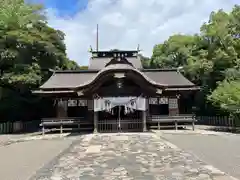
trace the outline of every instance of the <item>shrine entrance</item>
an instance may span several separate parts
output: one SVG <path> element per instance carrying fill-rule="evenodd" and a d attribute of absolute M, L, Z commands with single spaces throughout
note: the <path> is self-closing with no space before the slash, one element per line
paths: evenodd
<path fill-rule="evenodd" d="M 102 110 L 97 112 L 98 114 L 98 119 L 97 126 L 98 132 L 139 132 L 143 131 L 143 113 L 145 106 L 145 100 L 146 99 L 137 97 L 133 98 L 127 97 L 129 98 L 115 98 L 99 99 L 97 100 L 98 102 L 95 101 L 95 105 L 99 107 L 101 105 L 105 106 L 100 108 L 104 110 Z"/>
<path fill-rule="evenodd" d="M 142 131 L 143 127 L 143 124 L 141 116 L 141 111 L 135 110 L 137 111 L 129 112 L 129 114 L 125 114 L 124 110 L 124 106 L 117 106 L 113 108 L 111 113 L 107 112 L 99 112 L 98 131 L 101 132 L 131 132 Z"/>

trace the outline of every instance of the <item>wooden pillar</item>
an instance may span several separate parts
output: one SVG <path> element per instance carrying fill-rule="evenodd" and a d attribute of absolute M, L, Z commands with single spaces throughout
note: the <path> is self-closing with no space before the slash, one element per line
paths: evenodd
<path fill-rule="evenodd" d="M 175 124 L 175 130 L 178 130 L 178 123 L 176 119 Z"/>
<path fill-rule="evenodd" d="M 146 132 L 147 130 L 146 121 L 147 115 L 146 110 L 144 111 L 142 111 L 142 115 L 143 125 L 143 132 Z"/>
<path fill-rule="evenodd" d="M 169 98 L 169 116 L 175 116 L 179 114 L 178 99 L 176 98 Z"/>
<path fill-rule="evenodd" d="M 62 122 L 62 118 L 66 118 L 68 116 L 67 114 L 68 104 L 67 100 L 58 99 L 57 104 L 57 118 L 59 118 L 60 124 L 60 134 L 64 133 L 63 132 L 63 127 L 64 129 Z"/>
<path fill-rule="evenodd" d="M 193 119 L 192 125 L 192 129 L 194 132 L 195 128 L 195 121 Z"/>
<path fill-rule="evenodd" d="M 64 133 L 63 132 L 63 124 L 61 122 L 60 129 L 60 134 Z"/>
<path fill-rule="evenodd" d="M 98 131 L 98 127 L 97 129 L 98 123 L 98 112 L 94 112 L 94 133 L 97 133 Z"/>
<path fill-rule="evenodd" d="M 67 101 L 63 100 L 59 100 L 61 99 L 57 100 L 57 117 L 59 118 L 63 118 L 67 117 L 67 107 L 68 109 L 67 105 Z"/>
<path fill-rule="evenodd" d="M 45 135 L 45 129 L 43 123 L 42 126 L 42 135 Z"/>
<path fill-rule="evenodd" d="M 147 116 L 148 104 L 148 100 L 146 97 L 145 102 L 145 109 L 146 110 L 142 111 L 142 115 L 143 127 L 143 132 L 146 132 L 147 130 Z"/>

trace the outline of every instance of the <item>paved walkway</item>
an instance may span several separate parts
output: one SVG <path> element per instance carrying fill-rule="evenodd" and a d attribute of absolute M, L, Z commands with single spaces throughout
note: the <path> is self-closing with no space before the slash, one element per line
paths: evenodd
<path fill-rule="evenodd" d="M 40 140 L 29 140 L 23 141 L 22 139 L 19 143 L 15 138 L 16 142 L 11 139 L 10 143 L 6 141 L 5 145 L 0 145 L 0 180 L 27 180 L 36 173 L 37 170 L 41 168 L 50 161 L 63 150 L 69 147 L 73 140 L 68 138 L 66 139 L 60 138 L 62 139 Z"/>
<path fill-rule="evenodd" d="M 88 135 L 81 136 L 81 140 L 76 140 L 72 145 L 47 165 L 40 169 L 31 180 L 111 180 L 231 180 L 231 178 L 213 167 L 204 163 L 192 155 L 181 150 L 164 140 L 159 138 L 160 137 L 153 133 L 142 133 L 140 134 L 110 134 Z"/>
<path fill-rule="evenodd" d="M 240 134 L 236 134 L 217 132 L 201 131 L 197 132 L 198 130 L 195 133 L 190 131 L 186 132 L 161 131 L 161 136 L 167 140 L 175 144 L 179 147 L 183 149 L 196 155 L 204 161 L 211 164 L 221 170 L 230 174 L 235 177 L 240 179 Z"/>

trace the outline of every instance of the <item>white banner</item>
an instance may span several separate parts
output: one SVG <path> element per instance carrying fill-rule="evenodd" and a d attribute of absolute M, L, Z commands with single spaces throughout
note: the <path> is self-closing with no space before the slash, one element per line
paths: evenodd
<path fill-rule="evenodd" d="M 123 106 L 125 107 L 125 111 L 127 111 L 127 109 L 133 109 L 143 111 L 147 110 L 146 109 L 146 99 L 141 97 L 106 97 L 102 98 L 94 99 L 94 110 L 95 112 L 100 111 L 109 111 L 113 108 L 117 106 Z"/>

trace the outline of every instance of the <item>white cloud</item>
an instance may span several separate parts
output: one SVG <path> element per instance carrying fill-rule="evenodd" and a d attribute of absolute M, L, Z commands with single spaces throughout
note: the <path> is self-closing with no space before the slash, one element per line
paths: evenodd
<path fill-rule="evenodd" d="M 57 28 L 65 32 L 66 36 L 65 42 L 67 46 L 67 53 L 70 59 L 77 61 L 81 65 L 87 65 L 89 60 L 89 55 L 88 50 L 91 44 L 95 48 L 96 40 L 96 24 L 99 24 L 99 49 L 104 50 L 116 48 L 129 50 L 136 49 L 139 43 L 142 50 L 143 48 L 143 54 L 147 56 L 151 56 L 153 46 L 158 43 L 162 42 L 175 33 L 181 33 L 190 34 L 197 33 L 202 23 L 208 20 L 211 11 L 221 9 L 221 8 L 228 11 L 233 7 L 234 3 L 229 0 L 166 0 L 91 0 L 85 10 L 79 12 L 72 17 L 58 17 L 56 11 L 51 9 L 48 10 L 49 23 L 52 27 Z"/>

